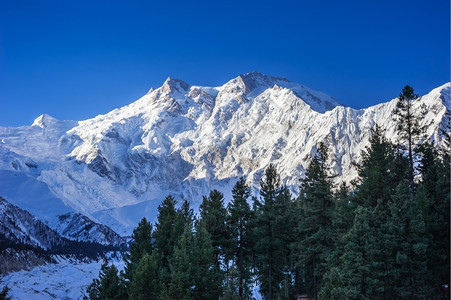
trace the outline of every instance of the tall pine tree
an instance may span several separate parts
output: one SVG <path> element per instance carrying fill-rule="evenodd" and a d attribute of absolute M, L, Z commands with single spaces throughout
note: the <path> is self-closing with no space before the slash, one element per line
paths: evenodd
<path fill-rule="evenodd" d="M 97 300 L 110 299 L 115 300 L 126 299 L 127 297 L 125 282 L 123 280 L 118 274 L 118 270 L 113 263 L 111 266 L 106 258 L 104 261 L 99 272 L 99 279 L 95 278 L 92 283 L 88 286 L 87 291 L 89 298 L 93 300 Z"/>
<path fill-rule="evenodd" d="M 261 200 L 255 199 L 255 236 L 256 242 L 255 247 L 257 271 L 257 275 L 260 283 L 260 290 L 265 299 L 274 299 L 279 297 L 281 284 L 284 278 L 285 260 L 286 255 L 283 237 L 281 234 L 280 223 L 279 209 L 276 209 L 282 188 L 280 178 L 274 165 L 270 164 L 260 182 L 260 192 Z"/>
<path fill-rule="evenodd" d="M 210 235 L 212 242 L 217 263 L 216 264 L 216 268 L 220 271 L 222 266 L 226 264 L 226 255 L 229 251 L 230 247 L 230 229 L 227 225 L 227 211 L 225 207 L 223 194 L 217 190 L 210 191 L 209 197 L 203 197 L 203 201 L 199 209 L 199 213 L 200 217 L 199 221 L 206 229 Z"/>
<path fill-rule="evenodd" d="M 146 251 L 141 258 L 134 272 L 132 281 L 130 283 L 128 291 L 128 299 L 133 300 L 149 300 L 156 299 L 160 296 L 161 284 L 159 276 L 159 261 L 156 256 L 156 252 L 154 252 L 150 255 Z"/>
<path fill-rule="evenodd" d="M 152 232 L 152 225 L 148 222 L 146 218 L 143 218 L 138 225 L 134 230 L 132 236 L 133 241 L 130 245 L 130 250 L 129 254 L 125 258 L 125 271 L 124 276 L 129 284 L 133 279 L 133 274 L 141 259 L 145 253 L 150 254 L 152 253 L 152 244 L 151 240 Z"/>
<path fill-rule="evenodd" d="M 237 284 L 238 288 L 237 295 L 238 299 L 248 299 L 250 295 L 251 274 L 252 252 L 253 244 L 251 224 L 253 213 L 247 201 L 251 196 L 251 188 L 247 185 L 244 177 L 241 177 L 236 183 L 232 190 L 232 200 L 228 206 L 228 221 L 231 231 L 231 246 L 233 263 L 236 268 L 236 272 L 231 272 L 232 275 L 236 274 L 237 278 Z"/>
<path fill-rule="evenodd" d="M 412 196 L 414 195 L 415 187 L 414 176 L 415 178 L 414 159 L 417 144 L 424 130 L 420 125 L 420 120 L 425 114 L 423 105 L 423 111 L 419 114 L 415 114 L 413 106 L 413 101 L 417 99 L 418 95 L 414 93 L 414 89 L 407 84 L 402 90 L 398 98 L 396 105 L 396 107 L 393 112 L 396 117 L 398 133 L 402 141 L 406 143 L 406 147 L 409 165 L 409 174 L 410 191 Z"/>
<path fill-rule="evenodd" d="M 159 274 L 161 282 L 165 284 L 167 289 L 170 279 L 170 272 L 169 263 L 174 251 L 174 248 L 178 242 L 178 240 L 182 234 L 184 229 L 184 225 L 183 221 L 177 212 L 175 207 L 176 203 L 172 196 L 167 196 L 164 200 L 158 207 L 158 219 L 153 233 L 154 243 L 154 250 L 157 254 L 156 256 L 159 261 L 160 274 Z"/>
<path fill-rule="evenodd" d="M 305 177 L 302 181 L 300 188 L 300 217 L 298 230 L 299 238 L 297 247 L 299 255 L 298 261 L 298 265 L 303 267 L 305 271 L 305 281 L 309 283 L 306 291 L 312 295 L 315 299 L 318 299 L 318 292 L 321 286 L 323 277 L 325 273 L 326 259 L 331 251 L 333 244 L 333 233 L 332 222 L 334 202 L 333 203 L 332 184 L 328 174 L 327 163 L 327 147 L 320 142 L 317 154 L 313 157 L 312 161 L 306 171 Z"/>

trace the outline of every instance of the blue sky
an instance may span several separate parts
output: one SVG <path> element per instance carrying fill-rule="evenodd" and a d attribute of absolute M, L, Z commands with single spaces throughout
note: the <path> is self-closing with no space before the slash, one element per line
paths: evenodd
<path fill-rule="evenodd" d="M 159 87 L 168 76 L 181 79 L 193 85 L 218 86 L 243 73 L 258 71 L 269 75 L 280 76 L 329 94 L 347 106 L 361 108 L 387 101 L 397 96 L 405 84 L 412 85 L 418 94 L 423 94 L 450 80 L 450 13 L 449 0 L 333 1 L 323 0 L 234 1 L 118 1 L 0 0 L 0 126 L 17 126 L 31 124 L 36 117 L 43 113 L 47 113 L 59 119 L 83 120 L 135 101 L 151 87 Z"/>

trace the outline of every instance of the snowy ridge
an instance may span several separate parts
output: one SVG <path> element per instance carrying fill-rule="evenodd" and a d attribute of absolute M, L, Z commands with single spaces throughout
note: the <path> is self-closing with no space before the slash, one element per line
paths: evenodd
<path fill-rule="evenodd" d="M 24 212 L 20 215 L 29 215 L 54 230 L 61 236 L 73 240 L 88 242 L 96 242 L 105 245 L 111 245 L 118 246 L 126 241 L 105 225 L 97 223 L 79 213 L 77 213 L 69 207 L 60 199 L 55 196 L 49 189 L 48 185 L 23 172 L 10 171 L 0 170 L 0 190 L 2 195 L 10 202 L 15 204 L 16 209 L 12 210 L 4 210 L 0 211 L 3 217 L 8 218 L 15 212 L 19 210 Z M 32 165 L 32 174 L 39 168 Z M 32 244 L 28 244 L 46 249 L 46 246 Z M 30 234 L 27 229 L 24 234 L 28 235 Z M 0 230 L 1 234 L 7 231 Z M 8 203 L 5 199 L 1 201 Z"/>
<path fill-rule="evenodd" d="M 0 167 L 2 179 L 14 182 L 15 173 L 25 180 L 33 180 L 46 186 L 49 194 L 48 198 L 66 207 L 67 211 L 55 215 L 78 212 L 97 222 L 108 225 L 122 235 L 128 235 L 143 216 L 154 222 L 158 204 L 168 193 L 178 200 L 188 199 L 195 208 L 210 189 L 215 188 L 227 195 L 238 177 L 244 176 L 256 190 L 264 170 L 270 163 L 274 163 L 286 184 L 296 193 L 299 181 L 321 141 L 330 147 L 330 164 L 338 182 L 352 180 L 357 175 L 350 162 L 359 162 L 361 153 L 367 144 L 371 129 L 377 123 L 385 130 L 388 138 L 397 140 L 392 113 L 397 99 L 365 109 L 357 110 L 344 106 L 329 96 L 283 78 L 253 72 L 241 75 L 218 87 L 192 86 L 181 80 L 168 78 L 160 88 L 152 89 L 140 99 L 126 106 L 84 121 L 59 121 L 46 115 L 39 117 L 33 125 L 16 128 L 0 128 Z M 445 128 L 448 121 L 444 115 L 449 108 L 450 83 L 446 83 L 415 101 L 414 110 L 419 109 L 421 104 L 427 105 L 428 114 L 421 122 L 428 127 L 427 136 L 439 146 L 441 142 L 440 128 Z M 14 204 L 28 208 L 25 198 L 16 195 Z M 0 182 L 0 194 L 13 192 L 6 187 L 3 191 Z M 33 206 L 33 213 L 40 214 Z"/>
<path fill-rule="evenodd" d="M 44 250 L 48 250 L 54 247 L 63 247 L 67 242 L 61 238 L 58 234 L 42 222 L 38 220 L 29 213 L 11 204 L 4 199 L 0 197 L 0 233 L 3 235 L 2 240 L 6 239 L 10 241 L 44 249 Z"/>

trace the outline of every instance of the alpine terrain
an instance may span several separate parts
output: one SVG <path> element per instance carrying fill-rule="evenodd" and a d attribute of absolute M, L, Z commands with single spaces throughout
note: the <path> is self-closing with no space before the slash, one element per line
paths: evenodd
<path fill-rule="evenodd" d="M 194 208 L 199 207 L 203 196 L 213 189 L 221 190 L 229 200 L 231 188 L 240 176 L 245 176 L 249 185 L 257 190 L 265 169 L 271 162 L 275 165 L 286 185 L 295 193 L 306 169 L 320 142 L 324 142 L 329 152 L 329 163 L 334 173 L 336 183 L 352 181 L 358 173 L 352 164 L 361 160 L 361 152 L 368 144 L 371 129 L 378 123 L 390 140 L 397 141 L 396 126 L 392 112 L 396 105 L 396 99 L 360 110 L 344 106 L 330 96 L 280 77 L 274 77 L 253 72 L 236 77 L 220 87 L 193 86 L 181 80 L 169 78 L 157 89 L 152 88 L 143 97 L 128 105 L 84 121 L 62 121 L 45 114 L 38 117 L 31 126 L 12 128 L 0 127 L 0 196 L 11 204 L 2 204 L 3 210 L 15 207 L 25 210 L 62 237 L 83 241 L 95 241 L 105 244 L 120 244 L 122 240 L 109 229 L 128 237 L 142 216 L 154 223 L 158 205 L 168 194 L 178 201 L 188 200 Z M 420 123 L 427 128 L 425 137 L 437 145 L 442 143 L 441 129 L 445 129 L 449 121 L 445 114 L 450 108 L 450 84 L 446 83 L 414 101 L 413 110 L 419 110 L 422 105 L 426 105 L 427 113 Z M 35 244 L 46 245 L 36 239 Z"/>

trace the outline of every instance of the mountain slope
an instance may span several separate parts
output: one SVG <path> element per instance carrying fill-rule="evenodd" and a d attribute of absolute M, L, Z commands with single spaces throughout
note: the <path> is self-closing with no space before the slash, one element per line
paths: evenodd
<path fill-rule="evenodd" d="M 160 88 L 152 89 L 140 99 L 126 106 L 84 121 L 59 121 L 46 115 L 40 116 L 33 125 L 16 128 L 0 128 L 0 152 L 2 156 L 0 168 L 8 179 L 17 173 L 45 184 L 52 195 L 72 211 L 79 212 L 94 220 L 108 225 L 122 234 L 129 234 L 142 216 L 154 221 L 158 204 L 169 193 L 179 200 L 188 199 L 195 208 L 210 189 L 215 188 L 228 194 L 238 177 L 247 176 L 249 182 L 256 190 L 265 168 L 271 163 L 275 164 L 286 184 L 296 191 L 298 183 L 316 150 L 317 144 L 322 141 L 329 145 L 332 169 L 337 176 L 336 181 L 349 181 L 357 176 L 351 162 L 359 162 L 361 152 L 367 144 L 371 128 L 377 123 L 385 130 L 388 138 L 397 140 L 392 113 L 397 99 L 365 109 L 357 110 L 343 106 L 331 97 L 286 79 L 253 72 L 239 76 L 219 87 L 192 86 L 181 80 L 168 78 Z M 445 84 L 414 102 L 415 111 L 423 104 L 427 106 L 429 112 L 421 122 L 428 127 L 427 136 L 437 144 L 441 143 L 440 128 L 445 128 L 448 121 L 444 115 L 449 108 L 450 84 Z"/>
<path fill-rule="evenodd" d="M 38 220 L 28 212 L 21 209 L 11 204 L 0 196 L 0 232 L 3 236 L 2 241 L 7 240 L 12 242 L 19 243 L 48 250 L 57 247 L 62 247 L 68 243 L 63 239 L 54 231 L 42 222 Z"/>

